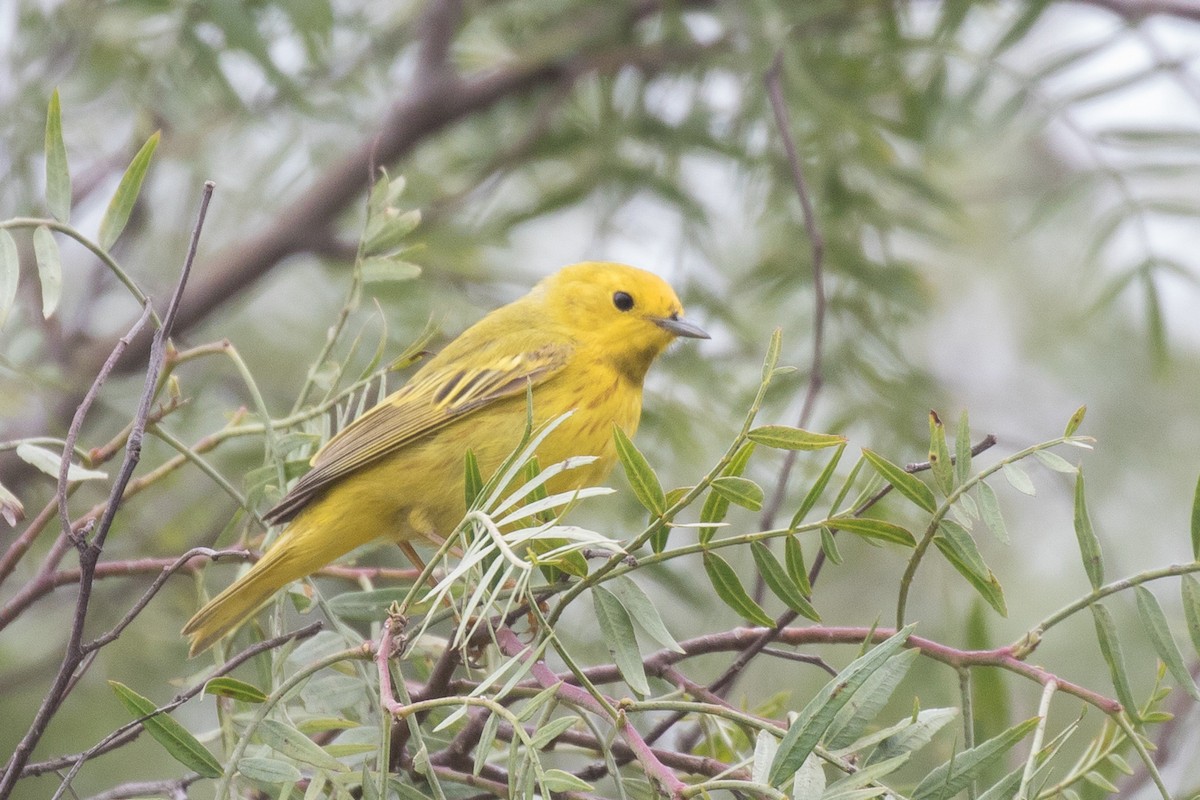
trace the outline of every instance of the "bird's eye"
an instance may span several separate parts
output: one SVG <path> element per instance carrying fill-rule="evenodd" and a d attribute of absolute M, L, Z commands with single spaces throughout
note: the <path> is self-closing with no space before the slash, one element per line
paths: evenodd
<path fill-rule="evenodd" d="M 613 296 L 613 302 L 615 307 L 621 311 L 628 311 L 634 307 L 634 300 L 630 294 L 622 291 L 616 291 Z"/>

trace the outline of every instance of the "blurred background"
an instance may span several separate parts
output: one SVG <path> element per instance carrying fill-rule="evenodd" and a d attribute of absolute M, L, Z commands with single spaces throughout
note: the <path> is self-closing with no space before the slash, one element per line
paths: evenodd
<path fill-rule="evenodd" d="M 75 199 L 72 224 L 92 234 L 130 158 L 153 131 L 163 132 L 141 200 L 113 255 L 161 308 L 178 275 L 204 180 L 217 184 L 176 340 L 181 347 L 228 339 L 248 365 L 273 416 L 287 413 L 327 334 L 344 303 L 374 165 L 408 179 L 401 204 L 423 214 L 404 257 L 422 269 L 414 280 L 369 282 L 348 326 L 365 344 L 353 354 L 343 341 L 330 356 L 364 365 L 382 336 L 392 357 L 432 325 L 435 346 L 563 264 L 588 259 L 627 261 L 666 276 L 713 340 L 673 349 L 652 372 L 639 444 L 668 487 L 692 484 L 728 445 L 754 393 L 770 331 L 783 330 L 783 362 L 798 367 L 770 390 L 761 421 L 795 424 L 813 357 L 813 251 L 763 80 L 778 55 L 787 113 L 823 241 L 828 303 L 823 385 L 810 426 L 905 463 L 926 458 L 930 408 L 951 423 L 967 410 L 975 441 L 992 432 L 1000 442 L 978 465 L 1057 435 L 1082 403 L 1097 449 L 1060 452 L 1083 466 L 1110 579 L 1191 558 L 1187 526 L 1200 462 L 1200 259 L 1196 245 L 1200 214 L 1200 2 L 785 2 L 505 0 L 501 2 L 318 0 L 231 2 L 14 0 L 0 5 L 0 218 L 40 215 L 47 99 L 59 88 Z M 76 402 L 138 309 L 126 290 L 86 249 L 64 242 L 64 295 L 58 314 L 43 321 L 28 237 L 19 237 L 26 268 L 15 307 L 0 334 L 0 441 L 64 435 Z M 1089 589 L 1072 529 L 1072 477 L 1031 464 L 1036 498 L 995 483 L 1012 540 L 1007 547 L 981 531 L 980 550 L 1007 590 L 1009 617 L 998 618 L 939 557 L 918 572 L 909 616 L 926 636 L 956 646 L 1000 646 Z M 36 757 L 86 749 L 125 716 L 103 679 L 123 680 L 162 703 L 190 670 L 177 629 L 197 605 L 195 582 L 179 577 L 105 655 L 53 724 Z M 196 469 L 186 469 L 122 507 L 105 558 L 172 556 L 194 545 L 232 542 L 234 503 Z M 57 665 L 74 598 L 64 587 L 0 633 L 0 755 L 15 745 Z M 826 565 L 815 601 L 829 625 L 891 624 L 905 554 L 846 539 L 842 565 Z M 230 359 L 215 357 L 189 362 L 177 373 L 187 402 L 163 426 L 186 443 L 217 430 L 252 399 Z M 680 567 L 645 576 L 678 638 L 740 624 Z M 1082 614 L 1050 636 L 1034 658 L 1069 679 L 1112 694 L 1088 618 Z M 99 446 L 130 420 L 141 384 L 140 363 L 131 357 L 106 387 L 80 442 Z M 75 782 L 81 796 L 124 778 L 175 774 L 149 741 L 92 763 Z M 800 696 L 821 674 L 760 663 L 730 697 L 751 706 L 787 686 Z M 628 490 L 581 509 L 577 521 L 620 538 L 641 528 L 642 515 Z M 1111 602 L 1142 697 L 1156 661 L 1128 596 Z M 0 450 L 0 481 L 35 514 L 53 494 L 53 481 Z M 958 683 L 950 670 L 926 664 L 897 706 L 954 704 Z M 262 441 L 239 440 L 211 452 L 211 463 L 235 485 L 262 463 Z M 111 626 L 150 578 L 102 580 L 93 624 Z M 990 688 L 1018 721 L 1036 712 L 1038 688 L 1006 677 Z M 782 508 L 788 519 L 825 459 L 801 455 Z M 41 541 L 0 591 L 1 603 L 33 575 L 48 545 Z M 1186 757 L 1166 763 L 1173 789 L 1196 791 L 1200 775 Z M 771 492 L 782 458 L 763 451 L 747 473 Z M 1186 640 L 1175 581 L 1151 585 Z M 145 471 L 175 452 L 150 438 L 141 462 Z M 103 497 L 104 487 L 84 485 L 71 502 L 79 511 Z M 753 530 L 758 515 L 736 512 L 732 530 Z M 1121 796 L 1149 797 L 1139 774 Z M 909 507 L 889 500 L 883 508 L 904 523 Z M 1197 746 L 1194 732 L 1173 740 L 1178 753 Z M 1079 707 L 1062 700 L 1059 714 L 1073 720 Z M 233 568 L 215 567 L 213 583 L 225 583 Z M 203 727 L 203 708 L 180 713 Z M 0 546 L 17 534 L 0 522 Z M 750 558 L 731 553 L 748 577 Z"/>

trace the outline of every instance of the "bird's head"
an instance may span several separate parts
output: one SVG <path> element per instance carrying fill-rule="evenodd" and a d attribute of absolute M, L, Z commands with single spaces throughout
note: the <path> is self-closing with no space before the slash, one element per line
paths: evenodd
<path fill-rule="evenodd" d="M 566 267 L 545 279 L 538 287 L 555 322 L 574 332 L 583 346 L 597 356 L 613 360 L 623 372 L 640 383 L 651 362 L 677 337 L 710 338 L 699 326 L 684 321 L 682 305 L 675 292 L 664 280 L 649 272 L 626 265 L 606 262 L 584 262 Z"/>

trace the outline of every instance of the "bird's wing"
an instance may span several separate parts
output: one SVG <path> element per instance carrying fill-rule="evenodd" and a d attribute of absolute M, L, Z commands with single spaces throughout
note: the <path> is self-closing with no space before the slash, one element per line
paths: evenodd
<path fill-rule="evenodd" d="M 313 458 L 313 468 L 299 480 L 285 498 L 264 516 L 267 521 L 275 523 L 290 520 L 323 489 L 354 471 L 425 436 L 474 411 L 501 399 L 524 393 L 529 386 L 537 386 L 559 372 L 565 364 L 572 349 L 567 343 L 556 343 L 492 360 L 487 367 L 470 367 L 449 363 L 440 368 L 432 362 L 408 383 L 357 419 L 327 442 Z"/>

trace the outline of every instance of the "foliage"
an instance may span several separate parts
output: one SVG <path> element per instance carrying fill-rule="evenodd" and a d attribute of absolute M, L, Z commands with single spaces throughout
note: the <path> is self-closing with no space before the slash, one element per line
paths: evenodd
<path fill-rule="evenodd" d="M 1159 51 L 1154 29 L 1136 14 L 1065 50 L 1040 46 L 1063 12 L 1058 4 L 630 3 L 334 4 L 20 5 L 11 63 L 27 65 L 7 118 L 0 240 L 0 525 L 13 528 L 0 553 L 0 675 L 13 701 L 0 796 L 104 796 L 519 797 L 1096 798 L 1136 788 L 1181 798 L 1197 789 L 1170 746 L 1199 692 L 1192 678 L 1200 634 L 1200 502 L 1192 502 L 1191 529 L 1164 532 L 1189 560 L 1128 569 L 1097 501 L 1094 441 L 1081 406 L 1057 436 L 987 436 L 918 409 L 951 405 L 906 342 L 937 306 L 939 269 L 990 238 L 1030 250 L 1073 231 L 1072 297 L 1049 291 L 1077 340 L 1101 322 L 1128 333 L 1124 304 L 1137 300 L 1140 355 L 1162 376 L 1171 368 L 1167 281 L 1193 282 L 1194 266 L 1154 234 L 1162 219 L 1190 219 L 1193 128 L 1085 123 L 1087 105 L 1163 75 L 1195 94 L 1186 69 Z M 547 496 L 544 480 L 578 463 L 538 465 L 534 428 L 495 476 L 466 459 L 469 513 L 422 570 L 394 567 L 371 552 L 291 588 L 205 668 L 187 664 L 175 628 L 197 601 L 178 576 L 192 573 L 201 596 L 262 545 L 260 516 L 328 436 L 373 403 L 437 336 L 424 319 L 489 285 L 504 293 L 554 265 L 576 225 L 605 253 L 634 249 L 675 265 L 691 313 L 721 333 L 714 348 L 670 358 L 671 377 L 651 384 L 646 431 L 636 443 L 617 431 L 625 507 L 601 499 L 610 489 Z M 1032 606 L 1039 555 L 1023 497 L 1066 480 L 1063 502 L 1081 565 Z M 1035 202 L 991 205 L 981 226 L 963 184 L 994 179 L 1013 151 L 1034 160 Z M 1148 67 L 1065 91 L 1077 71 L 1134 38 L 1156 56 Z M 176 199 L 209 176 L 217 181 L 215 212 L 183 241 L 191 206 Z M 1030 145 L 1044 127 L 1065 132 L 1084 164 Z M 1177 604 L 1153 593 L 1166 579 L 1180 584 Z M 904 465 L 888 455 L 921 449 L 928 460 Z M 768 422 L 802 402 L 799 425 Z M 791 358 L 788 343 L 805 336 L 812 353 Z"/>

